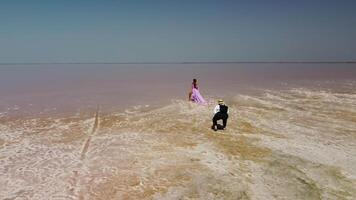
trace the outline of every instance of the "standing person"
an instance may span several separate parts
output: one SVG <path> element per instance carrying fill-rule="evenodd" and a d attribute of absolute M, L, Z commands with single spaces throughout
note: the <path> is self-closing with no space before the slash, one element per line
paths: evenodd
<path fill-rule="evenodd" d="M 189 94 L 189 101 L 193 101 L 193 102 L 201 104 L 205 104 L 206 102 L 205 100 L 200 93 L 198 87 L 197 79 L 193 79 L 191 92 Z"/>
<path fill-rule="evenodd" d="M 220 99 L 219 101 L 218 99 L 218 104 L 214 109 L 214 116 L 212 120 L 213 122 L 212 129 L 216 131 L 218 130 L 218 126 L 217 121 L 219 120 L 223 120 L 223 124 L 222 129 L 224 130 L 226 128 L 228 116 L 229 110 L 228 111 L 228 106 L 225 105 L 224 101 Z"/>

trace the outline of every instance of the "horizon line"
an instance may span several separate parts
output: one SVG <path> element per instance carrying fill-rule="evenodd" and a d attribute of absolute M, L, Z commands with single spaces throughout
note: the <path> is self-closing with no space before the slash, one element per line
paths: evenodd
<path fill-rule="evenodd" d="M 12 62 L 0 63 L 0 65 L 42 65 L 51 64 L 55 65 L 66 64 L 79 64 L 77 65 L 84 64 L 132 64 L 235 64 L 233 63 L 240 64 L 250 64 L 248 63 L 255 64 L 253 63 L 260 64 L 271 64 L 275 63 L 277 64 L 279 63 L 284 64 L 282 63 L 289 64 L 287 63 L 294 64 L 299 64 L 297 63 L 304 64 L 302 63 L 309 64 L 336 64 L 341 63 L 339 64 L 346 63 L 344 64 L 350 63 L 348 64 L 356 63 L 356 61 L 351 60 L 347 61 L 307 61 L 303 60 L 305 61 L 194 61 L 172 62 L 156 62 L 158 61 L 152 62 Z"/>

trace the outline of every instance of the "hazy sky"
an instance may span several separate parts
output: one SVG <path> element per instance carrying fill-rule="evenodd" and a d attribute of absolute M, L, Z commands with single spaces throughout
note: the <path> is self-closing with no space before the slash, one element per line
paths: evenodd
<path fill-rule="evenodd" d="M 15 62 L 146 62 L 217 61 L 256 60 L 356 60 L 356 0 L 295 0 L 291 1 L 283 0 L 229 0 L 140 0 L 60 0 L 56 1 L 44 0 L 0 0 L 0 63 Z"/>

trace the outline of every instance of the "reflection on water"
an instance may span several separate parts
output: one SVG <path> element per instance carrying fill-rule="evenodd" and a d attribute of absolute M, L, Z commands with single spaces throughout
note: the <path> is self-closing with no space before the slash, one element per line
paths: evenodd
<path fill-rule="evenodd" d="M 210 131 L 213 103 L 206 106 L 197 106 L 182 100 L 176 100 L 162 107 L 141 106 L 129 107 L 119 112 L 90 112 L 65 117 L 11 118 L 3 114 L 0 119 L 0 199 L 242 199 L 356 199 L 356 125 L 356 90 L 353 82 L 346 82 L 339 91 L 314 89 L 300 87 L 263 90 L 263 94 L 238 94 L 226 100 L 230 107 L 230 116 L 227 130 L 218 132 Z"/>

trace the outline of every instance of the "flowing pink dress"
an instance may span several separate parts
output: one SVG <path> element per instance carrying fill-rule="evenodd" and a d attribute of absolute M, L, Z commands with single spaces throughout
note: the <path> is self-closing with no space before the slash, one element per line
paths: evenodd
<path fill-rule="evenodd" d="M 197 87 L 196 89 L 194 86 L 194 84 L 192 84 L 192 90 L 191 101 L 192 101 L 199 104 L 205 104 L 206 102 L 205 100 L 200 93 Z"/>

